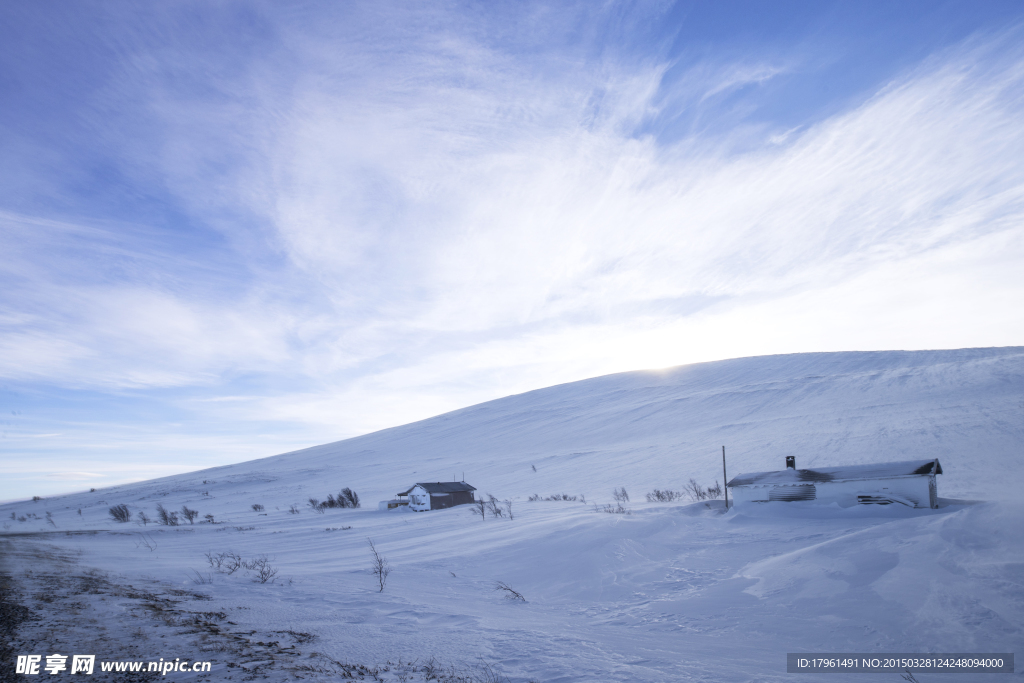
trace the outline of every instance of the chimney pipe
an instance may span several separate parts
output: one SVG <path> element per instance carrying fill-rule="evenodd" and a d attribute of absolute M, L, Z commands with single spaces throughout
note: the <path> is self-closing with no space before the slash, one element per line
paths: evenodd
<path fill-rule="evenodd" d="M 795 464 L 795 456 L 786 456 L 786 467 L 789 469 L 796 469 Z"/>

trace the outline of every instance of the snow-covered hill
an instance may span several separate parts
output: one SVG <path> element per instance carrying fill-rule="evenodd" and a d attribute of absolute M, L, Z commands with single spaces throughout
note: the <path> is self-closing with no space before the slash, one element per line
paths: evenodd
<path fill-rule="evenodd" d="M 469 670 L 487 661 L 514 681 L 782 681 L 787 652 L 1013 651 L 1024 635 L 1024 509 L 1011 496 L 1024 482 L 1024 347 L 949 351 L 811 354 L 750 358 L 602 377 L 505 398 L 405 426 L 289 454 L 131 485 L 0 507 L 6 538 L 0 536 L 0 568 L 17 578 L 28 606 L 45 616 L 62 600 L 92 615 L 104 628 L 83 627 L 85 617 L 23 627 L 24 647 L 98 650 L 96 655 L 147 658 L 186 657 L 216 660 L 213 681 L 250 676 L 284 680 L 299 674 L 337 676 L 338 661 L 376 665 L 434 657 Z M 691 476 L 704 484 L 721 478 L 721 445 L 728 448 L 730 474 L 782 468 L 785 455 L 795 455 L 799 466 L 852 464 L 931 457 L 941 458 L 940 496 L 991 501 L 924 511 L 867 506 L 843 511 L 792 502 L 725 514 L 700 504 L 638 502 L 653 488 L 679 490 Z M 376 503 L 413 483 L 462 477 L 482 490 L 513 501 L 514 519 L 472 516 L 469 507 L 426 513 L 376 511 Z M 218 573 L 205 556 L 228 552 L 251 559 L 265 554 L 279 572 L 270 584 L 253 583 L 253 572 Z M 137 525 L 140 511 L 153 518 L 158 504 L 169 510 L 194 509 L 216 524 Z M 317 514 L 305 504 L 347 486 L 361 494 L 365 507 Z M 369 536 L 394 569 L 383 593 L 369 573 Z M 630 492 L 629 515 L 597 513 L 590 503 L 608 503 L 615 486 Z M 527 502 L 532 493 L 584 495 L 588 502 Z M 494 582 L 505 581 L 525 595 L 527 602 L 504 601 Z M 120 525 L 107 512 L 115 504 L 128 505 L 134 521 Z M 392 666 L 383 680 L 426 674 Z M 153 592 L 170 602 L 155 612 Z"/>
<path fill-rule="evenodd" d="M 943 351 L 798 354 L 737 359 L 652 371 L 624 373 L 538 390 L 473 406 L 423 421 L 301 451 L 116 489 L 129 499 L 138 491 L 193 486 L 205 479 L 217 479 L 220 486 L 266 491 L 298 503 L 348 485 L 372 503 L 390 497 L 415 482 L 460 479 L 500 496 L 561 493 L 584 494 L 590 499 L 607 499 L 615 486 L 639 493 L 656 488 L 678 488 L 691 477 L 705 484 L 721 478 L 721 446 L 726 445 L 730 475 L 783 468 L 785 455 L 796 455 L 798 467 L 840 465 L 939 457 L 947 474 L 940 478 L 940 496 L 992 499 L 1024 483 L 1024 347 Z"/>

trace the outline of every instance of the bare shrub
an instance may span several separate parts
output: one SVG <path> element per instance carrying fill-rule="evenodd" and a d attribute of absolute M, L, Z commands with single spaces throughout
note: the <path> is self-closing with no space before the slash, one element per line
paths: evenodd
<path fill-rule="evenodd" d="M 507 499 L 503 501 L 504 510 L 507 512 L 510 522 L 514 519 L 512 507 L 513 503 L 512 499 Z"/>
<path fill-rule="evenodd" d="M 426 680 L 431 680 L 437 677 L 437 675 L 440 671 L 440 666 L 432 655 L 431 658 L 424 664 L 423 669 Z"/>
<path fill-rule="evenodd" d="M 594 510 L 597 512 L 601 512 L 613 514 L 631 514 L 631 511 L 626 508 L 620 503 L 616 503 L 615 505 L 605 504 L 604 506 L 594 505 Z"/>
<path fill-rule="evenodd" d="M 123 504 L 118 504 L 109 508 L 108 513 L 115 522 L 124 523 L 130 522 L 132 514 L 127 505 Z"/>
<path fill-rule="evenodd" d="M 198 511 L 191 509 L 184 505 L 181 510 L 182 515 L 189 521 L 190 525 L 194 524 L 194 520 L 198 517 Z"/>
<path fill-rule="evenodd" d="M 229 575 L 233 574 L 236 571 L 243 566 L 243 560 L 240 556 L 232 552 L 228 552 L 224 554 L 223 562 L 220 569 L 225 573 Z"/>
<path fill-rule="evenodd" d="M 709 486 L 706 490 L 709 499 L 717 499 L 723 497 L 723 489 L 716 479 L 714 486 Z"/>
<path fill-rule="evenodd" d="M 230 575 L 245 565 L 242 557 L 233 552 L 229 551 L 215 554 L 209 551 L 205 555 L 211 568 L 218 572 Z"/>
<path fill-rule="evenodd" d="M 583 498 L 583 503 L 586 499 L 582 496 L 578 496 L 566 494 L 556 494 L 558 493 L 543 498 L 536 493 L 528 498 L 529 501 L 559 501 L 574 502 Z"/>
<path fill-rule="evenodd" d="M 315 498 L 310 498 L 308 501 L 309 506 L 316 512 L 320 514 L 324 514 L 326 508 L 325 505 Z"/>
<path fill-rule="evenodd" d="M 161 504 L 157 504 L 157 513 L 160 524 L 168 526 L 178 526 L 179 522 L 176 511 L 167 511 Z"/>
<path fill-rule="evenodd" d="M 691 478 L 688 483 L 684 488 L 684 490 L 694 502 L 706 500 L 708 497 L 708 493 L 701 485 L 697 483 L 695 479 Z"/>
<path fill-rule="evenodd" d="M 257 503 L 251 506 L 252 510 L 257 512 L 261 512 L 265 509 L 264 505 Z"/>
<path fill-rule="evenodd" d="M 144 533 L 139 535 L 139 539 L 136 543 L 136 548 L 144 548 L 152 552 L 156 550 L 158 546 L 155 540 L 147 534 Z"/>
<path fill-rule="evenodd" d="M 288 512 L 291 514 L 299 514 L 300 512 L 296 505 L 292 504 L 289 509 Z"/>
<path fill-rule="evenodd" d="M 506 583 L 502 581 L 497 581 L 494 590 L 504 591 L 504 597 L 510 600 L 526 602 L 525 598 L 522 594 L 515 590 Z"/>
<path fill-rule="evenodd" d="M 507 677 L 503 676 L 493 669 L 489 663 L 484 662 L 480 670 L 480 676 L 478 680 L 482 683 L 509 683 L 509 679 Z M 533 680 L 528 683 L 535 683 Z"/>
<path fill-rule="evenodd" d="M 48 511 L 45 514 L 46 522 L 55 528 L 56 528 L 57 525 L 55 523 L 52 516 L 52 512 Z"/>
<path fill-rule="evenodd" d="M 214 516 L 211 514 L 208 514 L 204 515 L 204 521 L 205 523 L 214 524 L 215 522 Z"/>
<path fill-rule="evenodd" d="M 541 497 L 537 494 L 534 494 L 528 497 L 528 501 L 533 502 L 540 501 Z"/>
<path fill-rule="evenodd" d="M 383 592 L 388 577 L 391 571 L 391 569 L 386 559 L 378 553 L 372 540 L 367 538 L 373 557 L 372 571 L 377 578 L 379 586 L 379 592 Z"/>
<path fill-rule="evenodd" d="M 33 496 L 32 499 L 33 502 L 38 502 L 42 500 L 43 498 L 39 496 Z"/>
<path fill-rule="evenodd" d="M 482 500 L 477 500 L 472 503 L 472 510 L 473 514 L 481 516 L 481 519 L 484 520 L 486 513 L 487 506 L 486 501 Z"/>
<path fill-rule="evenodd" d="M 487 509 L 492 513 L 492 517 L 503 517 L 504 512 L 500 505 L 499 501 L 491 494 L 487 494 L 488 498 L 486 505 Z"/>
<path fill-rule="evenodd" d="M 137 523 L 143 526 L 147 526 L 151 519 L 146 515 L 144 511 L 139 511 L 137 518 Z"/>
<path fill-rule="evenodd" d="M 194 569 L 189 569 L 192 573 L 190 576 L 187 571 L 186 574 L 193 583 L 199 585 L 212 584 L 212 577 L 209 575 L 201 575 L 198 571 Z"/>
<path fill-rule="evenodd" d="M 242 564 L 247 570 L 254 572 L 255 575 L 253 581 L 259 583 L 264 584 L 270 581 L 271 583 L 273 578 L 279 571 L 270 565 L 270 560 L 264 555 Z"/>
<path fill-rule="evenodd" d="M 661 490 L 656 489 L 646 495 L 647 502 L 672 502 L 684 498 L 684 493 L 670 490 L 671 489 Z"/>
<path fill-rule="evenodd" d="M 340 497 L 343 496 L 348 502 L 351 508 L 360 508 L 360 500 L 358 494 L 347 487 L 342 489 Z"/>
<path fill-rule="evenodd" d="M 317 504 L 323 509 L 329 508 L 333 509 L 360 508 L 360 500 L 358 494 L 346 486 L 340 491 L 336 498 L 333 494 L 329 494 L 327 500 Z"/>
<path fill-rule="evenodd" d="M 629 502 L 630 498 L 624 487 L 620 487 L 613 491 L 613 497 L 616 502 L 620 503 Z"/>

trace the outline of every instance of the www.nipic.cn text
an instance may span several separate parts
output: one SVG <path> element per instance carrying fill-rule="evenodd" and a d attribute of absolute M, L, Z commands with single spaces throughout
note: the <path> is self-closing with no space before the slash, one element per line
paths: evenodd
<path fill-rule="evenodd" d="M 49 674 L 54 675 L 64 672 L 75 674 L 93 674 L 96 664 L 96 655 L 63 655 L 56 653 L 50 655 L 17 655 L 15 673 L 27 675 Z M 212 663 L 177 659 L 167 661 L 162 658 L 157 661 L 99 661 L 99 672 L 156 672 L 164 675 L 175 672 L 210 672 Z"/>

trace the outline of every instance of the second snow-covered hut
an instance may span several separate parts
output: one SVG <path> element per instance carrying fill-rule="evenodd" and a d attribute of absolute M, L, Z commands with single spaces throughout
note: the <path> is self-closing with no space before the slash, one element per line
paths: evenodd
<path fill-rule="evenodd" d="M 858 504 L 902 504 L 911 507 L 937 507 L 937 492 L 936 475 L 943 473 L 939 460 L 933 459 L 810 469 L 796 469 L 794 456 L 787 456 L 787 469 L 779 471 L 742 474 L 729 481 L 727 485 L 736 504 L 778 501 L 815 501 L 848 507 Z"/>

